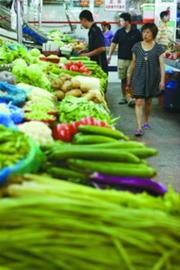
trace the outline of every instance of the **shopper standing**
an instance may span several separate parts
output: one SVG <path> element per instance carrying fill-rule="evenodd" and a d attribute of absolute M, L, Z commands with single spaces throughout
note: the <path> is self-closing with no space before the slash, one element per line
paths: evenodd
<path fill-rule="evenodd" d="M 160 22 L 160 24 L 158 33 L 157 38 L 156 40 L 158 44 L 162 45 L 165 50 L 169 49 L 168 48 L 168 46 L 173 40 L 173 33 L 169 26 L 168 27 L 168 23 L 170 19 L 169 11 L 164 11 L 160 13 L 161 24 Z"/>
<path fill-rule="evenodd" d="M 107 61 L 105 43 L 103 34 L 101 30 L 96 24 L 93 19 L 93 17 L 92 13 L 88 10 L 84 10 L 80 13 L 79 17 L 81 24 L 85 29 L 89 29 L 88 36 L 88 51 L 87 53 L 83 53 L 83 55 L 90 57 L 90 58 L 98 63 L 105 72 L 107 72 Z"/>
<path fill-rule="evenodd" d="M 164 59 L 164 51 L 161 45 L 157 44 L 155 40 L 158 30 L 157 26 L 153 23 L 146 23 L 142 28 L 142 33 L 143 41 L 138 43 L 133 46 L 132 50 L 133 54 L 133 58 L 130 67 L 128 71 L 127 88 L 132 84 L 133 94 L 136 100 L 135 109 L 137 125 L 137 129 L 135 132 L 136 136 L 143 136 L 143 129 L 150 129 L 149 118 L 151 110 L 152 97 L 157 97 L 164 88 L 165 84 Z"/>
<path fill-rule="evenodd" d="M 113 32 L 111 30 L 111 25 L 107 22 L 103 21 L 105 22 L 102 22 L 101 27 L 102 25 L 102 30 L 104 37 L 105 41 L 105 45 L 106 47 L 110 47 L 113 37 Z"/>
<path fill-rule="evenodd" d="M 127 75 L 127 71 L 131 62 L 132 58 L 132 52 L 131 50 L 134 44 L 142 40 L 140 31 L 131 25 L 131 15 L 128 13 L 122 13 L 120 16 L 120 25 L 123 27 L 117 31 L 112 41 L 109 53 L 108 62 L 112 61 L 111 60 L 112 55 L 118 44 L 118 71 L 119 77 L 121 80 L 122 99 L 120 100 L 119 104 L 123 104 L 127 103 L 128 96 L 126 91 Z M 132 99 L 129 100 L 129 105 L 131 105 L 132 101 Z"/>

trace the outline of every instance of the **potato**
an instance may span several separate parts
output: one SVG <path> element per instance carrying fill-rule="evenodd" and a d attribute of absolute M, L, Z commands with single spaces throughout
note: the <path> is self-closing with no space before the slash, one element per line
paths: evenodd
<path fill-rule="evenodd" d="M 62 73 L 61 75 L 60 73 L 60 78 L 62 78 L 62 77 L 66 79 L 64 80 L 71 80 L 72 78 L 73 77 L 68 74 L 64 73 Z"/>
<path fill-rule="evenodd" d="M 65 92 L 67 92 L 71 90 L 72 89 L 72 85 L 71 81 L 65 81 L 61 89 Z"/>
<path fill-rule="evenodd" d="M 91 89 L 87 86 L 80 86 L 80 90 L 84 93 L 86 93 Z"/>
<path fill-rule="evenodd" d="M 87 93 L 83 96 L 88 100 L 93 100 L 94 97 L 95 99 L 95 97 L 94 93 L 88 92 L 90 93 Z"/>
<path fill-rule="evenodd" d="M 58 100 L 62 100 L 63 99 L 65 95 L 63 91 L 62 90 L 58 90 L 57 92 L 56 90 L 56 96 Z"/>
<path fill-rule="evenodd" d="M 64 82 L 67 81 L 72 79 L 72 78 L 69 74 L 63 73 L 58 77 Z"/>
<path fill-rule="evenodd" d="M 74 89 L 72 90 L 67 92 L 65 95 L 67 96 L 71 95 L 69 96 L 80 97 L 82 96 L 82 91 L 81 93 L 80 89 Z"/>
<path fill-rule="evenodd" d="M 72 79 L 71 83 L 72 81 L 72 89 L 79 89 L 80 87 L 80 82 L 78 80 L 74 79 Z"/>
<path fill-rule="evenodd" d="M 63 83 L 66 81 L 66 77 L 62 76 L 59 77 Z"/>
<path fill-rule="evenodd" d="M 59 78 L 55 80 L 51 83 L 52 88 L 57 89 L 57 90 L 61 89 L 61 88 L 63 84 L 62 80 L 60 80 Z"/>

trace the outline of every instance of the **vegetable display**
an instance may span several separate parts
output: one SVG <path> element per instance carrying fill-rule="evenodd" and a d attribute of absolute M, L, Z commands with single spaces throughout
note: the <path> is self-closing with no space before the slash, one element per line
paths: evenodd
<path fill-rule="evenodd" d="M 36 63 L 28 66 L 27 65 L 25 61 L 24 64 L 20 58 L 20 62 L 16 60 L 16 61 L 13 65 L 12 73 L 16 76 L 16 78 L 17 82 L 29 84 L 35 86 L 49 90 L 51 90 L 51 84 L 45 72 L 43 72 L 43 64 Z"/>
<path fill-rule="evenodd" d="M 55 114 L 56 116 L 57 111 L 56 100 L 55 96 L 47 91 L 36 87 L 32 89 L 32 88 L 25 85 L 26 90 L 29 101 L 27 102 L 23 108 L 25 117 L 28 120 L 50 121 L 54 122 L 56 119 Z M 23 88 L 23 83 L 22 86 Z"/>
<path fill-rule="evenodd" d="M 87 78 L 88 77 L 82 77 L 84 78 L 77 76 L 73 77 L 70 75 L 65 73 L 61 73 L 58 77 L 54 78 L 51 79 L 51 86 L 52 88 L 55 92 L 57 99 L 61 101 L 66 97 L 64 96 L 84 97 L 88 100 L 92 100 L 96 103 L 105 103 L 103 94 L 99 91 L 99 84 L 97 84 L 93 85 L 93 81 L 92 79 L 90 84 Z"/>
<path fill-rule="evenodd" d="M 6 167 L 9 167 L 15 164 L 26 156 L 29 150 L 29 144 L 26 135 L 21 132 L 17 131 L 13 131 L 5 127 L 0 125 L 0 146 L 1 144 L 0 151 L 0 170 Z"/>
<path fill-rule="evenodd" d="M 27 269 L 47 269 L 52 270 L 56 269 L 63 270 L 103 270 L 116 269 L 127 270 L 132 269 L 145 270 L 178 270 L 180 262 L 179 254 L 180 250 L 180 235 L 179 224 L 180 212 L 179 208 L 180 200 L 179 194 L 171 190 L 162 198 L 157 198 L 144 194 L 135 195 L 129 192 L 103 191 L 52 179 L 44 176 L 29 175 L 21 181 L 28 180 L 21 184 L 11 185 L 4 190 L 6 197 L 1 199 L 0 218 L 1 222 L 0 233 L 0 266 L 12 270 Z M 9 193 L 12 198 L 6 198 Z"/>
<path fill-rule="evenodd" d="M 72 71 L 79 72 L 86 75 L 91 75 L 92 73 L 81 61 L 75 62 L 70 61 L 70 62 L 67 63 L 64 67 L 64 69 L 70 70 Z"/>
<path fill-rule="evenodd" d="M 78 127 L 81 125 L 85 125 L 104 126 L 110 127 L 105 121 L 101 121 L 94 119 L 96 118 L 90 117 L 85 117 L 79 121 L 73 122 L 69 124 L 68 123 L 64 124 L 59 124 L 54 126 L 53 129 L 53 137 L 58 140 L 61 140 L 67 142 L 71 142 L 73 138 L 73 137 L 77 132 L 78 134 Z"/>
<path fill-rule="evenodd" d="M 66 96 L 60 104 L 59 109 L 60 118 L 59 119 L 61 123 L 68 123 L 80 120 L 85 117 L 91 116 L 97 118 L 95 119 L 105 121 L 109 124 L 113 123 L 112 122 L 112 119 L 109 113 L 103 104 L 95 104 L 94 102 L 90 101 L 83 97 L 79 98 L 71 96 Z"/>
<path fill-rule="evenodd" d="M 146 161 L 141 158 L 147 158 L 156 155 L 157 153 L 156 149 L 146 147 L 146 146 L 141 143 L 128 141 L 126 136 L 121 132 L 108 127 L 89 126 L 78 125 L 78 130 L 85 133 L 78 133 L 73 136 L 73 144 L 64 144 L 56 142 L 56 143 L 49 145 L 44 145 L 43 148 L 47 156 L 47 162 L 48 160 L 47 168 L 56 167 L 65 167 L 87 175 L 87 184 L 91 178 L 91 174 L 95 172 L 111 176 L 126 177 L 131 177 L 150 178 L 156 176 L 156 170 L 148 165 Z M 70 141 L 71 137 L 67 137 L 66 141 Z M 59 174 L 59 178 L 62 178 L 61 174 Z"/>
<path fill-rule="evenodd" d="M 167 188 L 163 184 L 155 182 L 150 179 L 146 178 L 130 177 L 119 177 L 106 175 L 99 173 L 95 173 L 91 175 L 91 177 L 96 183 L 106 185 L 103 187 L 110 186 L 115 186 L 115 188 L 123 189 L 132 191 L 133 192 L 145 191 L 153 195 L 163 195 L 167 192 Z"/>
<path fill-rule="evenodd" d="M 34 139 L 37 143 L 41 145 L 46 144 L 50 144 L 53 142 L 52 133 L 51 129 L 44 123 L 37 121 L 31 121 L 22 124 L 18 126 L 18 129 L 23 132 L 27 135 Z"/>
<path fill-rule="evenodd" d="M 84 56 L 70 57 L 70 62 L 66 58 L 50 55 L 45 58 L 38 49 L 27 50 L 20 45 L 0 41 L 0 70 L 12 70 L 12 74 L 6 72 L 0 73 L 0 101 L 7 102 L 0 105 L 0 122 L 7 127 L 0 126 L 0 210 L 0 270 L 30 270 L 34 269 L 67 270 L 178 270 L 180 263 L 180 222 L 180 195 L 152 178 L 158 173 L 148 162 L 148 158 L 158 155 L 156 149 L 148 147 L 142 142 L 132 141 L 122 132 L 115 129 L 113 125 L 117 119 L 113 119 L 107 106 L 104 96 L 107 84 L 107 75 L 96 62 Z M 85 49 L 85 44 L 57 31 L 51 31 L 50 38 L 45 47 L 55 44 L 56 49 L 60 47 L 61 53 L 69 54 L 73 50 Z M 23 108 L 17 108 L 8 101 L 12 102 Z M 47 60 L 59 64 L 48 63 Z M 14 110 L 13 117 L 9 114 Z M 8 124 L 5 115 L 9 117 Z M 17 81 L 18 85 L 13 85 Z"/>
<path fill-rule="evenodd" d="M 81 57 L 71 57 L 70 60 L 76 63 L 77 62 L 81 61 L 84 65 L 85 67 L 86 65 L 86 68 L 92 72 L 92 76 L 96 78 L 99 78 L 101 82 L 101 90 L 104 91 L 106 87 L 107 83 L 107 75 L 97 63 L 98 62 L 92 61 L 87 57 L 81 56 L 83 57 L 79 56 Z"/>

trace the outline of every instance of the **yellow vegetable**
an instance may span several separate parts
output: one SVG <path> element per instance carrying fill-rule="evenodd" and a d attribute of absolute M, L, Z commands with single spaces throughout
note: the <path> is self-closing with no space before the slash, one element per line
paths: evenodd
<path fill-rule="evenodd" d="M 69 95 L 76 97 L 81 97 L 82 95 L 82 91 L 81 93 L 80 89 L 74 89 L 66 93 L 66 96 L 70 96 Z"/>

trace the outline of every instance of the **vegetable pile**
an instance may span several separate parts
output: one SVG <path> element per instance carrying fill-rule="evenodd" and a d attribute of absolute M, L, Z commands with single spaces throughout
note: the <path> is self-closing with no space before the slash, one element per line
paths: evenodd
<path fill-rule="evenodd" d="M 90 58 L 82 56 L 78 56 L 80 57 L 71 57 L 70 60 L 76 63 L 76 62 L 80 62 L 79 61 L 83 63 L 86 68 L 91 71 L 93 77 L 99 78 L 101 81 L 101 88 L 103 91 L 106 87 L 107 83 L 107 75 L 102 69 L 95 61 L 91 61 Z"/>
<path fill-rule="evenodd" d="M 18 126 L 19 130 L 23 132 L 27 135 L 34 139 L 38 144 L 42 145 L 46 144 L 50 144 L 53 143 L 52 132 L 50 128 L 44 123 L 37 121 L 31 121 L 22 124 Z"/>
<path fill-rule="evenodd" d="M 27 92 L 27 96 L 29 100 L 25 105 L 23 109 L 25 113 L 25 117 L 27 120 L 31 120 L 50 121 L 55 121 L 56 119 L 55 114 L 56 116 L 57 108 L 56 103 L 56 99 L 53 93 L 50 93 L 47 91 L 37 87 L 32 87 L 28 85 L 24 84 L 20 84 Z"/>
<path fill-rule="evenodd" d="M 12 72 L 16 77 L 17 83 L 24 83 L 39 87 L 47 90 L 51 90 L 51 85 L 47 75 L 44 71 L 44 65 L 43 63 L 47 64 L 45 63 L 47 62 L 41 62 L 43 64 L 38 63 L 31 64 L 28 66 L 25 61 L 21 59 L 17 59 L 13 64 L 13 67 Z"/>
<path fill-rule="evenodd" d="M 29 143 L 27 138 L 26 135 L 21 132 L 17 131 L 13 131 L 1 125 L 0 126 L 0 146 L 1 144 L 0 151 L 0 170 L 1 170 L 6 167 L 9 167 L 15 164 L 21 160 L 28 154 L 29 148 Z"/>
<path fill-rule="evenodd" d="M 86 75 L 91 75 L 92 73 L 81 61 L 75 62 L 70 61 L 70 62 L 67 63 L 64 67 L 64 69 L 70 70 L 72 71 L 79 72 Z"/>
<path fill-rule="evenodd" d="M 73 270 L 104 270 L 115 269 L 128 270 L 132 269 L 145 270 L 178 270 L 180 262 L 179 254 L 180 250 L 180 229 L 179 224 L 180 212 L 179 208 L 180 198 L 178 194 L 171 190 L 162 198 L 155 198 L 146 194 L 135 195 L 128 192 L 103 191 L 52 179 L 44 176 L 29 175 L 22 184 L 11 185 L 5 190 L 6 198 L 1 199 L 0 216 L 1 223 L 0 232 L 0 266 L 15 270 L 24 269 Z M 7 198 L 8 193 L 12 198 Z"/>
<path fill-rule="evenodd" d="M 59 107 L 59 112 L 60 116 L 59 119 L 61 123 L 70 123 L 76 121 L 78 121 L 85 117 L 90 117 L 88 116 L 94 117 L 98 120 L 101 120 L 107 122 L 108 124 L 112 124 L 112 119 L 109 113 L 103 104 L 96 104 L 92 101 L 88 101 L 85 97 L 78 98 L 73 96 L 66 96 L 60 104 Z"/>
<path fill-rule="evenodd" d="M 104 97 L 99 90 L 100 86 L 99 85 L 99 80 L 97 83 L 97 79 L 91 78 L 90 79 L 86 77 L 80 76 L 73 77 L 70 75 L 65 73 L 61 73 L 57 78 L 51 80 L 51 86 L 55 91 L 56 96 L 58 100 L 63 100 L 65 96 L 84 97 L 88 100 L 92 100 L 96 103 L 104 103 Z"/>
<path fill-rule="evenodd" d="M 102 127 L 91 125 L 81 125 L 79 121 L 77 124 L 67 126 L 62 125 L 55 132 L 59 132 L 56 136 L 65 141 L 72 141 L 72 134 L 70 134 L 70 129 L 81 132 L 73 136 L 73 143 L 65 144 L 55 142 L 54 144 L 43 146 L 43 149 L 47 156 L 47 164 L 45 164 L 44 168 L 51 176 L 76 182 L 79 182 L 92 185 L 95 184 L 103 188 L 110 187 L 120 189 L 126 189 L 138 192 L 146 191 L 154 195 L 163 195 L 167 190 L 163 185 L 157 184 L 150 179 L 156 175 L 156 170 L 147 164 L 146 159 L 157 154 L 156 149 L 147 147 L 143 143 L 128 141 L 127 137 L 121 132 L 109 127 Z"/>
<path fill-rule="evenodd" d="M 96 120 L 95 118 L 91 117 L 86 117 L 78 121 L 70 123 L 60 124 L 54 126 L 53 129 L 53 137 L 57 140 L 61 140 L 67 142 L 71 142 L 73 137 L 77 132 L 78 134 L 78 127 L 81 125 L 91 125 L 100 126 L 104 126 L 111 127 L 104 121 Z"/>

